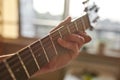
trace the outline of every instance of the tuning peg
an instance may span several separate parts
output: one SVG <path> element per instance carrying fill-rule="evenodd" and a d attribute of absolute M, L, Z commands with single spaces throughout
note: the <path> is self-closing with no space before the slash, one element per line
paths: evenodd
<path fill-rule="evenodd" d="M 88 12 L 88 7 L 85 7 L 84 11 L 87 12 Z"/>
<path fill-rule="evenodd" d="M 92 11 L 95 7 L 96 9 L 96 7 L 95 3 L 89 10 Z"/>
<path fill-rule="evenodd" d="M 98 12 L 99 8 L 97 7 L 95 10 L 95 12 Z"/>
<path fill-rule="evenodd" d="M 94 28 L 95 27 L 91 26 L 88 28 L 92 31 Z"/>
<path fill-rule="evenodd" d="M 97 21 L 99 18 L 99 16 L 98 16 L 92 21 L 93 23 L 97 22 Z"/>
<path fill-rule="evenodd" d="M 85 0 L 87 1 L 84 1 L 81 3 L 85 4 L 90 0 Z"/>

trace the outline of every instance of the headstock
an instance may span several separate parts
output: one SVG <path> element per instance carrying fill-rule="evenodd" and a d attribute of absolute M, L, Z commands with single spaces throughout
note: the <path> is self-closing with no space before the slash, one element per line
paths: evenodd
<path fill-rule="evenodd" d="M 91 4 L 90 0 L 86 0 L 81 3 L 84 5 L 84 12 L 86 12 L 88 14 L 91 25 L 92 26 L 88 29 L 92 30 L 93 30 L 93 29 L 99 18 L 98 14 L 97 14 L 99 10 L 99 7 L 94 3 L 96 2 L 92 2 Z"/>

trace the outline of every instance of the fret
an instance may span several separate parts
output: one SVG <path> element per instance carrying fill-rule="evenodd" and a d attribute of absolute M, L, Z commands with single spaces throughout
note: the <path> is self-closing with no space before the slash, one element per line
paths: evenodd
<path fill-rule="evenodd" d="M 84 15 L 83 18 L 84 23 L 85 25 L 85 29 L 87 29 L 91 26 L 90 23 L 88 15 Z"/>
<path fill-rule="evenodd" d="M 5 65 L 11 75 L 11 77 L 14 79 L 12 80 L 16 80 L 15 76 L 11 68 L 6 61 L 5 59 L 4 61 Z"/>
<path fill-rule="evenodd" d="M 33 74 L 39 70 L 53 59 L 55 56 L 60 55 L 65 53 L 69 53 L 69 50 L 65 48 L 60 46 L 57 41 L 59 37 L 60 38 L 63 38 L 65 40 L 66 38 L 64 37 L 68 36 L 73 33 L 77 33 L 79 31 L 83 32 L 88 28 L 90 27 L 90 24 L 88 15 L 87 14 L 71 22 L 70 23 L 60 27 L 60 28 L 51 33 L 47 36 L 42 39 L 37 41 L 25 48 L 21 50 L 17 53 L 6 59 L 1 62 L 0 63 L 0 80 L 26 80 L 30 79 L 30 78 Z"/>
<path fill-rule="evenodd" d="M 42 42 L 41 41 L 40 39 L 40 43 L 43 50 L 46 58 L 47 60 L 48 63 L 49 61 L 49 59 L 44 47 L 43 46 Z"/>
<path fill-rule="evenodd" d="M 49 35 L 45 37 L 41 40 L 41 42 L 42 43 L 44 50 L 45 48 L 45 51 L 48 57 L 49 61 L 52 59 L 54 59 L 52 58 L 56 56 L 56 53 L 52 43 Z"/>
<path fill-rule="evenodd" d="M 78 30 L 76 27 L 74 22 L 70 22 L 72 23 L 68 24 L 68 26 L 70 30 L 71 33 L 76 33 Z"/>
<path fill-rule="evenodd" d="M 63 54 L 66 52 L 66 49 L 62 47 L 58 44 L 57 39 L 61 37 L 62 35 L 60 31 L 60 29 L 58 32 L 58 30 L 50 34 L 51 37 L 56 48 L 56 50 L 58 54 L 58 55 Z M 68 33 L 69 33 L 69 32 L 68 31 Z"/>
<path fill-rule="evenodd" d="M 55 41 L 62 36 L 58 30 L 54 31 L 56 32 L 50 33 L 50 36 L 52 37 L 53 43 Z"/>
<path fill-rule="evenodd" d="M 76 21 L 73 22 L 76 28 L 77 32 L 79 31 Z"/>
<path fill-rule="evenodd" d="M 62 37 L 62 35 L 60 31 L 58 30 L 60 29 L 56 30 L 59 32 L 60 37 L 61 39 Z"/>
<path fill-rule="evenodd" d="M 4 62 L 0 62 L 0 80 L 14 80 L 14 79 L 12 75 L 12 73 L 10 73 L 10 72 L 6 66 Z"/>
<path fill-rule="evenodd" d="M 86 27 L 83 17 L 81 19 L 83 25 L 83 29 L 85 32 L 86 28 Z"/>
<path fill-rule="evenodd" d="M 48 63 L 48 62 L 45 55 L 44 51 L 40 43 L 40 41 L 36 41 L 35 43 L 30 46 L 31 49 L 37 61 L 40 68 L 41 68 Z"/>
<path fill-rule="evenodd" d="M 17 54 L 17 55 L 25 71 L 28 77 L 29 79 L 30 77 L 30 76 L 22 60 L 18 53 Z"/>
<path fill-rule="evenodd" d="M 59 29 L 59 33 L 61 34 L 63 39 L 65 40 L 66 37 L 70 35 L 67 27 L 68 26 L 71 33 L 75 33 L 76 31 L 76 29 L 73 23 L 72 22 L 68 25 L 65 25 L 65 26 Z M 69 50 L 60 46 L 59 49 L 60 49 L 59 52 L 60 50 L 59 54 L 62 54 L 69 53 Z M 74 27 L 74 28 L 73 29 L 73 27 Z"/>
<path fill-rule="evenodd" d="M 29 48 L 33 57 L 34 60 L 39 70 L 40 70 L 40 68 L 37 61 L 33 52 L 30 46 L 29 47 Z"/>
<path fill-rule="evenodd" d="M 67 36 L 70 35 L 68 29 L 67 30 L 67 25 L 63 26 L 63 27 L 59 29 L 59 32 L 63 39 Z"/>
<path fill-rule="evenodd" d="M 32 55 L 30 50 L 29 47 L 26 47 L 26 48 L 20 51 L 19 54 L 19 55 L 25 66 L 30 76 L 31 76 L 36 72 L 39 70 Z"/>
<path fill-rule="evenodd" d="M 6 62 L 11 69 L 16 79 L 14 80 L 27 80 L 28 78 L 28 77 L 19 59 L 17 55 L 13 55 L 13 56 L 7 59 Z"/>
<path fill-rule="evenodd" d="M 51 41 L 53 45 L 53 47 L 57 56 L 58 53 L 55 46 L 53 41 L 51 35 L 49 35 Z"/>
<path fill-rule="evenodd" d="M 58 30 L 50 34 L 51 37 L 56 48 L 58 55 L 61 53 L 61 46 L 58 44 L 57 39 L 61 37 L 62 36 Z"/>
<path fill-rule="evenodd" d="M 71 34 L 71 32 L 69 26 L 67 24 L 67 29 L 69 34 Z"/>
<path fill-rule="evenodd" d="M 81 19 L 82 17 L 79 18 L 72 22 L 76 23 L 77 27 L 78 27 L 78 31 L 79 31 L 83 32 L 84 30 L 84 26 Z"/>

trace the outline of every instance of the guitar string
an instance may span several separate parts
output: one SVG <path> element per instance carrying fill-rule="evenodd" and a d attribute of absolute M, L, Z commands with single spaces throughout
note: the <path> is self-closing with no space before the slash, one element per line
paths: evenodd
<path fill-rule="evenodd" d="M 18 64 L 14 64 L 13 66 L 14 66 Z M 28 54 L 27 56 L 29 57 Z M 47 45 L 47 47 L 48 47 L 48 46 Z"/>
<path fill-rule="evenodd" d="M 24 59 L 22 59 L 27 69 L 29 65 L 31 67 L 31 66 L 34 66 L 35 67 L 30 70 L 30 72 L 34 72 L 35 70 L 38 69 L 37 65 L 36 65 L 33 57 L 31 52 L 29 52 L 31 54 L 29 57 L 24 57 Z M 34 63 L 34 65 L 32 65 Z M 30 50 L 30 49 L 27 49 Z M 26 62 L 28 62 L 26 63 Z M 27 54 L 27 53 L 26 53 Z M 32 59 L 31 58 L 32 58 Z M 36 66 L 36 67 L 35 66 Z M 36 67 L 37 67 L 37 68 Z M 28 71 L 29 71 L 29 70 Z M 29 74 L 30 74 L 30 73 Z"/>
<path fill-rule="evenodd" d="M 0 78 L 0 79 L 4 80 L 2 79 L 8 79 L 10 76 L 12 78 L 10 74 L 6 68 L 5 65 L 1 65 L 3 66 L 0 66 L 1 71 L 2 69 L 2 75 L 1 73 L 0 75 L 1 75 Z M 5 69 L 3 72 L 4 67 Z"/>
<path fill-rule="evenodd" d="M 10 76 L 12 78 L 11 75 L 9 74 L 9 72 L 5 74 L 4 74 L 0 77 L 1 80 L 7 80 L 10 79 Z M 9 75 L 8 74 L 9 74 Z"/>
<path fill-rule="evenodd" d="M 12 67 L 17 66 L 19 65 L 18 61 L 17 63 L 12 65 Z M 31 63 L 30 59 L 29 62 L 26 63 Z M 21 65 L 21 67 L 22 67 L 22 66 Z M 33 69 L 33 68 L 32 67 L 32 69 Z M 7 74 L 7 73 L 6 72 L 6 74 Z"/>
<path fill-rule="evenodd" d="M 68 26 L 69 26 L 69 25 L 68 24 Z"/>
<path fill-rule="evenodd" d="M 83 18 L 81 18 L 82 23 L 83 27 L 83 31 L 85 31 L 86 27 L 84 21 L 84 15 Z"/>
<path fill-rule="evenodd" d="M 32 56 L 28 55 L 29 56 L 25 57 L 25 60 L 28 61 L 28 60 L 30 61 L 26 63 L 31 63 L 30 58 Z M 15 63 L 17 64 L 13 64 L 12 67 L 14 67 L 20 65 L 19 63 Z M 44 61 L 43 63 L 45 63 Z M 28 59 L 27 60 L 27 58 L 28 58 Z M 12 60 L 13 60 L 13 59 L 12 58 Z"/>
<path fill-rule="evenodd" d="M 31 63 L 31 61 L 29 61 L 27 62 L 28 66 L 32 66 L 28 63 Z M 42 65 L 46 63 L 46 61 L 42 61 Z M 41 57 L 41 59 L 42 59 L 42 58 Z"/>
<path fill-rule="evenodd" d="M 68 26 L 69 26 L 69 25 L 68 24 Z"/>
<path fill-rule="evenodd" d="M 30 59 L 26 61 L 28 62 L 26 63 L 31 63 L 33 61 Z M 16 63 L 18 64 L 14 64 L 14 66 L 17 65 L 18 66 L 20 64 Z M 21 67 L 23 66 L 20 66 L 20 67 L 17 68 L 19 69 L 15 69 L 17 70 L 21 69 L 19 68 Z M 31 68 L 34 70 L 34 67 Z M 46 62 L 44 61 L 43 61 L 44 63 Z M 29 66 L 31 66 L 30 64 Z M 32 70 L 32 72 L 33 72 L 33 71 Z"/>
<path fill-rule="evenodd" d="M 32 53 L 36 54 L 38 50 L 40 53 L 39 49 L 37 49 Z M 42 54 L 37 54 L 37 56 L 40 56 L 44 54 Z M 48 46 L 51 48 L 53 46 Z M 47 53 L 48 57 L 50 56 L 48 55 Z M 45 55 L 44 56 L 45 58 Z"/>
<path fill-rule="evenodd" d="M 46 62 L 47 61 L 42 61 L 42 63 L 40 64 L 45 64 Z M 28 64 L 32 62 L 30 61 L 29 61 Z M 30 68 L 33 69 L 35 68 Z M 17 63 L 16 65 L 18 65 Z M 37 51 L 36 50 L 36 52 L 37 52 Z M 34 67 L 34 66 L 33 65 L 33 67 Z M 33 72 L 33 71 L 32 70 L 32 72 Z"/>
<path fill-rule="evenodd" d="M 8 72 L 7 74 L 8 68 L 5 69 L 6 73 L 2 76 L 5 76 L 11 73 Z M 19 70 L 22 66 L 17 65 L 18 63 L 15 65 L 19 66 Z M 11 66 L 10 68 L 12 69 Z M 17 70 L 17 69 L 16 68 L 16 70 Z M 7 71 L 6 72 L 6 70 L 7 70 Z M 11 75 L 10 74 L 10 76 L 11 76 Z"/>
<path fill-rule="evenodd" d="M 27 56 L 22 56 L 22 58 L 26 58 L 27 59 L 28 57 L 28 60 L 31 56 L 32 55 L 23 54 Z M 13 57 L 12 61 L 16 61 L 15 57 L 14 59 Z M 52 46 L 47 46 L 48 48 Z M 40 48 L 36 49 L 39 50 L 39 49 Z M 13 67 L 15 65 L 14 63 Z M 48 42 L 47 44 L 49 44 Z M 17 62 L 16 64 L 18 64 Z"/>
<path fill-rule="evenodd" d="M 21 65 L 20 61 L 18 60 L 16 63 L 11 66 L 11 68 Z M 16 59 L 14 57 L 10 62 L 16 61 Z M 20 69 L 22 66 L 21 66 L 17 68 L 16 71 Z M 28 55 L 27 57 L 29 57 Z M 17 58 L 17 57 L 16 56 L 16 58 Z"/>

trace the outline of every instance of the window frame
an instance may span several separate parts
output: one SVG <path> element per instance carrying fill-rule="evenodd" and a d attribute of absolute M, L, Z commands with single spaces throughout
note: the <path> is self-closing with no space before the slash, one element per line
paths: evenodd
<path fill-rule="evenodd" d="M 19 24 L 18 27 L 19 27 L 19 32 L 18 33 L 19 34 L 19 38 L 29 38 L 29 37 L 27 37 L 25 36 L 25 37 L 22 35 L 22 29 L 21 29 L 22 25 L 21 25 L 21 13 L 20 10 L 21 10 L 21 7 L 20 6 L 21 6 L 20 0 L 18 1 L 18 14 L 19 16 L 18 16 L 19 20 L 18 20 L 19 22 L 18 23 Z M 40 20 L 39 23 L 36 21 L 37 23 L 34 24 L 33 25 L 42 24 L 42 25 L 50 25 L 50 26 L 56 26 L 56 24 L 60 23 L 60 21 L 55 21 L 55 20 L 38 19 Z M 69 0 L 64 0 L 64 9 L 63 9 L 63 15 L 62 15 L 62 19 L 61 20 L 65 19 L 69 15 L 69 3 L 71 2 Z M 38 38 L 36 36 L 33 37 L 32 38 Z M 46 24 L 47 22 L 48 24 Z M 37 34 L 34 34 L 37 35 Z M 37 19 L 36 19 L 37 20 Z M 41 22 L 41 23 L 40 22 Z M 52 24 L 51 24 L 52 23 Z M 31 37 L 30 38 L 31 38 Z"/>

